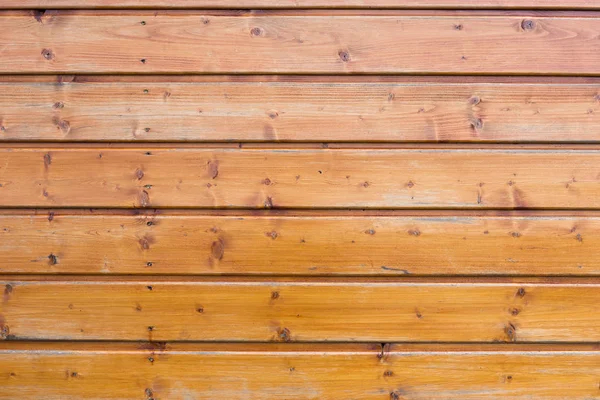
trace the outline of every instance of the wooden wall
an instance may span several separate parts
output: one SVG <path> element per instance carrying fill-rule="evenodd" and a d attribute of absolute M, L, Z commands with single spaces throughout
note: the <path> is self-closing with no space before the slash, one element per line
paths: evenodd
<path fill-rule="evenodd" d="M 79 0 L 2 0 L 0 8 L 0 399 L 381 399 L 600 399 L 600 3 L 594 0 Z"/>

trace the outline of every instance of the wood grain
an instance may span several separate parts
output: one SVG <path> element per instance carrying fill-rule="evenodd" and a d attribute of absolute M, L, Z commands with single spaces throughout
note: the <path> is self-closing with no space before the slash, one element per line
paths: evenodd
<path fill-rule="evenodd" d="M 254 215 L 247 213 L 219 215 L 186 211 L 181 213 L 106 213 L 95 211 L 78 213 L 56 210 L 37 214 L 0 214 L 0 273 L 47 274 L 198 274 L 212 275 L 233 274 L 305 275 L 557 275 L 600 275 L 600 218 L 597 214 L 581 213 L 568 216 L 515 213 L 511 215 L 468 215 L 452 213 L 389 215 L 372 216 L 356 214 L 317 213 L 298 215 Z"/>
<path fill-rule="evenodd" d="M 476 282 L 455 283 L 411 281 L 328 280 L 324 281 L 282 280 L 158 281 L 150 280 L 84 280 L 70 279 L 39 281 L 12 280 L 0 282 L 5 294 L 0 307 L 2 338 L 14 340 L 137 340 L 160 341 L 361 341 L 380 342 L 397 341 L 420 342 L 598 342 L 600 338 L 600 317 L 597 311 L 600 294 L 598 282 L 580 283 Z"/>
<path fill-rule="evenodd" d="M 140 207 L 311 208 L 432 208 L 596 208 L 600 206 L 600 155 L 597 151 L 561 150 L 361 150 L 227 149 L 163 148 L 148 150 L 136 149 L 96 148 L 42 149 L 0 148 L 0 207 Z"/>
<path fill-rule="evenodd" d="M 0 141 L 247 141 L 442 142 L 600 142 L 600 97 L 597 81 L 586 84 L 566 80 L 561 83 L 552 83 L 546 80 L 505 83 L 482 79 L 474 83 L 463 83 L 459 80 L 376 82 L 359 78 L 349 82 L 314 80 L 279 82 L 260 81 L 234 82 L 207 80 L 174 81 L 163 78 L 158 82 L 134 82 L 110 81 L 71 83 L 16 81 L 4 79 L 0 84 L 3 95 L 0 99 Z"/>
<path fill-rule="evenodd" d="M 501 349 L 477 346 L 468 347 L 391 345 L 383 354 L 373 346 L 357 345 L 328 345 L 294 346 L 262 345 L 191 346 L 177 345 L 144 350 L 135 345 L 95 344 L 57 346 L 43 343 L 29 343 L 25 346 L 8 342 L 0 345 L 0 399 L 8 399 L 36 399 L 203 399 L 229 398 L 278 399 L 292 397 L 296 399 L 349 399 L 354 398 L 380 400 L 397 399 L 470 399 L 493 398 L 580 399 L 597 397 L 600 355 L 597 349 L 574 350 L 570 347 L 560 348 L 537 347 L 534 351 L 507 345 Z"/>
<path fill-rule="evenodd" d="M 468 0 L 404 0 L 400 2 L 393 0 L 256 0 L 99 0 L 88 0 L 84 2 L 75 0 L 4 0 L 0 5 L 0 9 L 35 8 L 39 9 L 52 8 L 92 8 L 147 8 L 154 7 L 166 9 L 173 8 L 231 8 L 235 9 L 244 8 L 376 8 L 408 8 L 414 8 L 418 9 L 431 8 L 505 9 L 599 9 L 600 7 L 595 0 L 571 0 L 567 2 L 559 0 L 482 0 L 478 1 Z"/>
<path fill-rule="evenodd" d="M 370 15 L 348 12 L 266 12 L 250 13 L 151 11 L 55 11 L 43 13 L 6 12 L 0 15 L 0 32 L 4 41 L 0 73 L 224 73 L 391 74 L 513 74 L 596 75 L 600 73 L 600 43 L 597 39 L 600 20 L 593 14 L 576 15 L 560 14 L 484 14 L 387 12 Z"/>

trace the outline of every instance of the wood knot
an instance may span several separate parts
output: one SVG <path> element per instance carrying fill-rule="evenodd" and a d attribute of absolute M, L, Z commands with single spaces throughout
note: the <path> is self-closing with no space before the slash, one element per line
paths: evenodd
<path fill-rule="evenodd" d="M 224 257 L 225 244 L 223 240 L 223 239 L 217 239 L 219 240 L 213 242 L 211 246 L 211 255 L 213 259 L 220 260 Z"/>
<path fill-rule="evenodd" d="M 154 393 L 152 389 L 150 388 L 146 388 L 144 392 L 145 396 L 146 396 L 146 400 L 154 400 Z"/>
<path fill-rule="evenodd" d="M 390 400 L 401 400 L 401 394 L 399 392 L 395 391 L 394 391 L 390 393 Z"/>
<path fill-rule="evenodd" d="M 36 21 L 40 23 L 43 23 L 43 18 L 46 13 L 47 10 L 41 9 L 39 10 L 34 10 L 33 12 L 33 16 Z"/>
<path fill-rule="evenodd" d="M 262 29 L 258 27 L 255 27 L 251 29 L 251 35 L 255 37 L 260 36 L 263 34 L 263 30 Z"/>
<path fill-rule="evenodd" d="M 517 341 L 516 336 L 516 327 L 511 323 L 510 323 L 506 325 L 504 331 L 506 335 L 508 341 L 513 342 Z"/>
<path fill-rule="evenodd" d="M 469 104 L 474 105 L 472 106 L 479 104 L 481 100 L 478 96 L 473 96 L 469 98 Z"/>
<path fill-rule="evenodd" d="M 471 128 L 474 130 L 478 130 L 482 129 L 484 124 L 482 119 L 480 118 L 475 118 L 470 121 Z"/>
<path fill-rule="evenodd" d="M 291 333 L 289 329 L 287 328 L 278 328 L 277 333 L 278 337 L 280 341 L 289 342 L 291 341 Z"/>
<path fill-rule="evenodd" d="M 5 340 L 9 338 L 10 334 L 10 329 L 8 325 L 0 325 L 0 339 Z"/>
<path fill-rule="evenodd" d="M 351 58 L 350 59 L 350 54 L 346 51 L 340 51 L 338 54 L 339 58 L 344 62 L 349 62 Z"/>
<path fill-rule="evenodd" d="M 149 193 L 145 190 L 144 190 L 140 193 L 139 198 L 139 203 L 141 207 L 145 207 L 149 206 L 150 202 Z"/>
<path fill-rule="evenodd" d="M 55 117 L 54 119 L 53 117 L 53 122 L 62 132 L 66 134 L 69 133 L 70 129 L 70 123 L 66 120 L 61 119 L 57 117 Z"/>
<path fill-rule="evenodd" d="M 219 168 L 219 162 L 216 160 L 212 161 L 209 161 L 208 164 L 208 174 L 211 179 L 216 179 L 219 173 L 219 171 L 218 166 Z"/>
<path fill-rule="evenodd" d="M 267 197 L 264 203 L 264 207 L 268 209 L 270 209 L 274 207 L 272 198 L 271 197 Z"/>
<path fill-rule="evenodd" d="M 144 237 L 144 238 L 139 239 L 139 243 L 142 249 L 145 250 L 149 250 L 150 248 L 150 243 L 148 239 Z"/>
<path fill-rule="evenodd" d="M 58 264 L 58 260 L 57 256 L 51 253 L 48 257 L 49 263 L 49 265 L 54 265 Z"/>
<path fill-rule="evenodd" d="M 55 57 L 55 55 L 51 49 L 44 48 L 41 52 L 42 56 L 47 60 L 53 60 Z"/>
<path fill-rule="evenodd" d="M 49 152 L 44 155 L 44 167 L 47 169 L 52 163 L 52 158 Z"/>
<path fill-rule="evenodd" d="M 533 20 L 529 19 L 524 19 L 521 23 L 521 28 L 526 31 L 535 29 L 536 24 L 535 23 Z"/>

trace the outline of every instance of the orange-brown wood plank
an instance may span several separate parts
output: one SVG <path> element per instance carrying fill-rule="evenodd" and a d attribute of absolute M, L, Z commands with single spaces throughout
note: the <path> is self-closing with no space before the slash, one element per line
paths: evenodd
<path fill-rule="evenodd" d="M 311 150 L 285 149 L 217 149 L 183 148 L 124 149 L 93 148 L 45 149 L 5 148 L 0 150 L 0 207 L 228 207 L 274 208 L 287 207 L 314 208 L 326 207 L 355 208 L 427 208 L 431 207 L 462 208 L 594 208 L 600 207 L 600 153 L 593 150 L 516 150 L 512 149 L 482 150 L 473 149 L 455 150 L 389 150 L 333 149 Z"/>
<path fill-rule="evenodd" d="M 486 9 L 599 9 L 600 5 L 594 0 L 483 0 L 479 1 L 471 0 L 323 0 L 183 0 L 88 0 L 84 1 L 72 0 L 4 0 L 0 5 L 0 9 L 36 8 L 38 9 L 49 8 L 144 8 L 156 7 L 165 9 L 172 8 L 231 8 L 235 9 L 244 8 L 396 8 L 400 9 L 451 8 Z"/>
<path fill-rule="evenodd" d="M 600 352 L 594 348 L 575 346 L 550 347 L 546 346 L 437 346 L 393 345 L 382 351 L 370 345 L 235 345 L 195 345 L 140 346 L 133 344 L 86 344 L 22 343 L 7 342 L 0 345 L 0 399 L 21 399 L 212 399 L 222 398 L 247 399 L 371 399 L 375 400 L 422 399 L 480 399 L 485 398 L 588 399 L 597 398 Z"/>
<path fill-rule="evenodd" d="M 357 77 L 353 81 L 292 79 L 281 82 L 249 80 L 232 82 L 211 80 L 169 81 L 167 77 L 155 82 L 101 80 L 64 83 L 61 78 L 40 82 L 5 80 L 0 83 L 0 140 L 5 141 L 327 141 L 386 141 L 531 142 L 600 142 L 600 95 L 598 80 L 581 83 L 573 79 L 551 84 L 547 80 L 500 82 L 486 78 L 466 83 L 457 79 L 433 79 L 429 82 L 406 79 L 379 81 Z"/>
<path fill-rule="evenodd" d="M 398 341 L 421 342 L 598 342 L 600 338 L 600 287 L 597 281 L 569 283 L 501 282 L 438 282 L 395 280 L 368 281 L 364 279 L 346 280 L 216 280 L 172 281 L 151 280 L 83 280 L 63 278 L 59 280 L 5 280 L 0 283 L 4 293 L 0 309 L 2 320 L 1 334 L 4 339 L 196 341 L 368 341 L 377 342 Z"/>
<path fill-rule="evenodd" d="M 600 19 L 594 14 L 487 13 L 399 12 L 372 12 L 370 16 L 361 11 L 305 12 L 237 12 L 117 11 L 55 11 L 45 13 L 8 11 L 0 14 L 0 34 L 3 39 L 0 73 L 304 73 L 344 74 L 355 73 L 390 74 L 547 74 L 600 75 Z"/>
<path fill-rule="evenodd" d="M 90 212 L 72 213 L 58 210 L 33 214 L 0 215 L 0 273 L 52 274 L 207 274 L 338 275 L 510 275 L 600 275 L 600 218 L 598 214 L 580 213 L 569 216 L 537 215 L 531 213 L 466 215 L 453 213 L 367 216 L 316 212 L 311 215 L 261 215 L 238 213 L 219 216 L 208 213 L 143 213 L 139 214 Z"/>

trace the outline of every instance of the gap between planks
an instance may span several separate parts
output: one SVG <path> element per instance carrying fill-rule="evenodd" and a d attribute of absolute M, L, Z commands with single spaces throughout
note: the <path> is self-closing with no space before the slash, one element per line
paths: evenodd
<path fill-rule="evenodd" d="M 371 276 L 367 277 L 355 276 L 286 276 L 282 275 L 272 276 L 242 275 L 214 276 L 192 275 L 99 275 L 88 274 L 84 275 L 48 275 L 0 274 L 0 281 L 10 282 L 53 283 L 75 284 L 82 283 L 91 284 L 95 283 L 102 284 L 109 282 L 116 284 L 176 283 L 187 284 L 208 284 L 266 286 L 281 284 L 310 286 L 331 285 L 349 286 L 392 285 L 398 284 L 410 286 L 428 285 L 451 286 L 463 286 L 467 287 L 475 285 L 504 286 L 536 285 L 593 287 L 600 284 L 600 277 L 552 276 L 521 276 L 517 277 L 503 276 L 462 276 L 458 275 L 446 276 Z"/>
<path fill-rule="evenodd" d="M 365 353 L 402 352 L 419 353 L 423 352 L 452 353 L 488 352 L 493 353 L 529 353 L 600 352 L 599 344 L 579 343 L 409 343 L 402 342 L 378 343 L 352 343 L 348 342 L 332 343 L 315 342 L 291 343 L 200 342 L 155 342 L 156 346 L 144 346 L 153 342 L 109 341 L 41 341 L 0 341 L 0 352 L 5 353 L 28 351 L 41 351 L 58 352 L 67 351 L 86 352 L 145 353 L 158 350 L 169 352 L 245 353 L 314 353 L 319 355 L 324 352 L 343 353 Z"/>
<path fill-rule="evenodd" d="M 562 9 L 546 10 L 524 9 L 472 9 L 466 8 L 454 9 L 426 8 L 404 9 L 384 9 L 368 8 L 346 9 L 326 8 L 322 9 L 316 8 L 284 8 L 280 9 L 258 8 L 230 9 L 208 8 L 176 9 L 161 8 L 141 9 L 130 8 L 126 9 L 86 9 L 68 8 L 64 9 L 49 7 L 40 9 L 39 7 L 29 8 L 22 7 L 11 9 L 5 9 L 0 6 L 0 17 L 7 16 L 31 16 L 35 14 L 39 17 L 51 16 L 53 13 L 61 15 L 112 16 L 130 15 L 143 16 L 171 15 L 202 16 L 254 17 L 285 16 L 357 16 L 361 17 L 380 16 L 423 16 L 442 17 L 479 16 L 486 17 L 523 16 L 561 18 L 598 18 L 599 5 L 596 9 Z"/>

